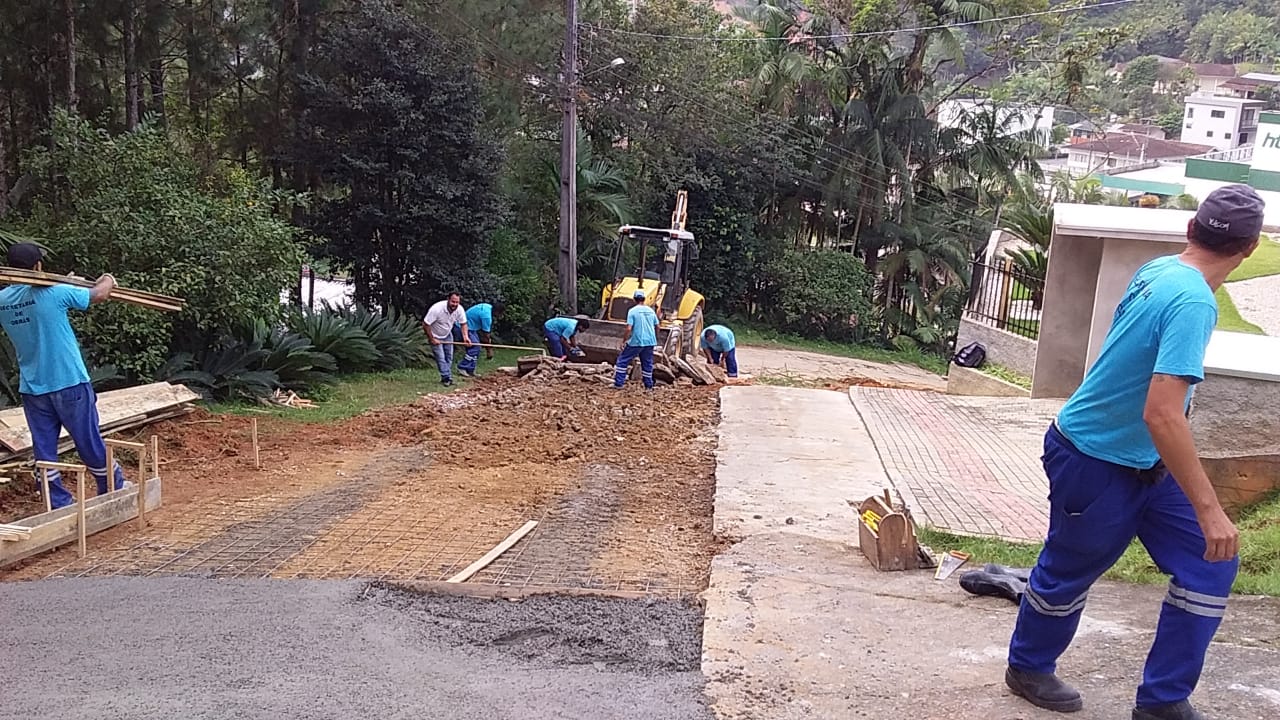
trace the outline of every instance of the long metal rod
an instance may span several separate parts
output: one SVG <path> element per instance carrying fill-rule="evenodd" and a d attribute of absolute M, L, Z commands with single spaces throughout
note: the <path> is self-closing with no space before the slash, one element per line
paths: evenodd
<path fill-rule="evenodd" d="M 542 353 L 544 356 L 547 352 L 545 348 L 528 346 L 520 346 L 497 344 L 489 344 L 476 342 L 469 345 L 484 348 L 510 349 L 515 350 L 525 350 Z M 466 346 L 466 343 L 455 341 L 439 341 L 443 345 Z"/>

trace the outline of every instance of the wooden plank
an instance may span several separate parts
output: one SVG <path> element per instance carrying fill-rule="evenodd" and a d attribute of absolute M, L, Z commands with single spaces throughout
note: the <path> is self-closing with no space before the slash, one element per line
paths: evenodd
<path fill-rule="evenodd" d="M 68 506 L 10 523 L 22 527 L 31 528 L 31 537 L 26 541 L 0 543 L 0 567 L 75 541 L 79 535 L 76 525 L 78 507 Z M 131 487 L 89 499 L 85 508 L 87 534 L 92 535 L 133 519 L 136 514 L 138 490 L 145 485 L 139 483 Z M 145 500 L 148 511 L 154 511 L 161 506 L 161 480 L 157 477 L 147 479 Z"/>
<path fill-rule="evenodd" d="M 530 520 L 487 553 L 479 559 L 460 572 L 448 579 L 448 583 L 460 583 L 465 581 L 488 565 L 514 545 L 538 525 L 537 521 Z"/>
<path fill-rule="evenodd" d="M 37 469 L 57 470 L 64 472 L 78 472 L 85 469 L 84 465 L 57 462 L 53 461 L 36 461 L 35 465 Z"/>
<path fill-rule="evenodd" d="M 47 285 L 54 284 L 63 284 L 86 288 L 91 288 L 95 286 L 96 280 L 25 269 L 4 266 L 0 266 L 0 282 L 15 280 L 24 280 L 31 284 Z M 112 293 L 121 292 L 158 302 L 166 302 L 172 304 L 185 304 L 183 298 L 121 287 L 117 287 Z"/>
<path fill-rule="evenodd" d="M 77 519 L 76 524 L 78 539 L 78 557 L 83 558 L 87 555 L 86 491 L 85 484 L 85 468 L 80 468 L 77 473 L 78 496 L 76 505 L 77 509 Z"/>
<path fill-rule="evenodd" d="M 98 396 L 97 407 L 101 426 L 105 432 L 122 423 L 132 423 L 146 420 L 149 415 L 185 403 L 193 402 L 199 399 L 199 395 L 182 385 L 160 382 L 146 385 L 105 392 Z M 25 452 L 31 449 L 31 438 L 22 408 L 12 408 L 0 412 L 0 422 L 4 427 L 0 432 L 0 444 L 11 452 Z M 70 437 L 64 429 L 59 439 Z"/>

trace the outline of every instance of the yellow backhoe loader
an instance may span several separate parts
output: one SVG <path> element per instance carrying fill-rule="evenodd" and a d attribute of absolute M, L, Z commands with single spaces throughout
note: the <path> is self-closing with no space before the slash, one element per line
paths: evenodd
<path fill-rule="evenodd" d="M 619 228 L 617 243 L 611 256 L 612 276 L 602 291 L 601 310 L 591 321 L 590 329 L 579 335 L 578 344 L 585 355 L 575 360 L 589 362 L 611 362 L 615 360 L 625 334 L 627 312 L 633 305 L 633 298 L 637 290 L 645 291 L 645 303 L 656 311 L 660 319 L 657 350 L 671 357 L 685 357 L 699 353 L 703 326 L 704 296 L 689 288 L 688 276 L 691 263 L 698 258 L 698 249 L 693 235 L 685 229 L 687 217 L 687 192 L 679 190 L 670 228 L 661 229 L 627 225 Z"/>

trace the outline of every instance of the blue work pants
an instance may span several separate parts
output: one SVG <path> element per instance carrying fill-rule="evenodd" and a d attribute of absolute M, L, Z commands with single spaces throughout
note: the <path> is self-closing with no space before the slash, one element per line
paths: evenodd
<path fill-rule="evenodd" d="M 1206 543 L 1190 501 L 1169 473 L 1152 483 L 1138 478 L 1137 471 L 1087 456 L 1076 449 L 1055 426 L 1045 436 L 1043 463 L 1049 482 L 1050 524 L 1046 543 L 1029 578 L 1010 645 L 1009 665 L 1018 670 L 1050 674 L 1077 631 L 1090 586 L 1120 558 L 1136 535 L 1159 568 L 1171 578 L 1135 703 L 1142 708 L 1187 700 L 1198 682 L 1208 647 L 1223 617 L 1239 560 L 1212 563 L 1205 560 Z"/>
<path fill-rule="evenodd" d="M 614 388 L 623 388 L 627 379 L 628 369 L 633 360 L 639 356 L 641 366 L 643 386 L 648 390 L 654 387 L 653 367 L 654 353 L 654 346 L 636 346 L 626 345 L 619 355 L 615 369 Z"/>
<path fill-rule="evenodd" d="M 88 382 L 50 393 L 35 395 L 23 395 L 23 409 L 32 439 L 34 460 L 57 462 L 59 437 L 64 426 L 72 439 L 82 462 L 96 481 L 98 495 L 107 493 L 107 470 L 106 447 L 100 431 L 95 392 Z M 54 509 L 72 504 L 76 500 L 64 486 L 59 471 L 49 470 L 50 504 Z M 117 462 L 114 469 L 114 489 L 121 489 L 125 481 L 124 474 Z"/>
<path fill-rule="evenodd" d="M 707 348 L 711 356 L 711 363 L 718 366 L 723 355 L 725 362 L 726 375 L 731 378 L 738 378 L 738 368 L 736 358 L 736 349 L 731 349 L 723 353 L 713 349 Z"/>

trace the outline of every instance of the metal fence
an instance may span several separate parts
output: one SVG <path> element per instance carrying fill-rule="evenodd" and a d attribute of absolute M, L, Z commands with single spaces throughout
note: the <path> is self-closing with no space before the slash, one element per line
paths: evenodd
<path fill-rule="evenodd" d="M 1044 279 L 1015 268 L 1011 262 L 1006 260 L 997 264 L 974 262 L 972 266 L 972 278 L 965 315 L 968 319 L 1032 339 L 1038 339 L 1039 334 L 1041 305 L 1043 300 Z"/>

